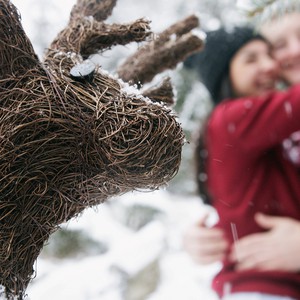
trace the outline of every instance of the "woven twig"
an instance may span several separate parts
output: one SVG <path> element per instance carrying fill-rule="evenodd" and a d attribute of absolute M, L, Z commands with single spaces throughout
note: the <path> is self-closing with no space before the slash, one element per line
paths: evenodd
<path fill-rule="evenodd" d="M 165 77 L 162 83 L 161 83 L 157 86 L 152 87 L 144 91 L 143 90 L 143 95 L 146 97 L 150 98 L 152 101 L 165 103 L 170 106 L 174 104 L 175 102 L 174 98 L 175 98 L 174 92 L 170 77 L 166 77 L 166 79 Z"/>
<path fill-rule="evenodd" d="M 146 38 L 149 32 L 148 23 L 141 20 L 132 23 L 137 30 L 131 30 L 132 25 L 109 26 L 96 20 L 80 19 L 74 8 L 70 23 L 50 46 L 43 63 L 38 61 L 31 44 L 23 30 L 15 7 L 7 0 L 0 0 L 0 57 L 2 65 L 0 83 L 0 260 L 0 284 L 5 287 L 5 292 L 8 299 L 23 299 L 26 288 L 33 275 L 33 265 L 45 242 L 60 224 L 80 214 L 84 209 L 98 204 L 113 196 L 119 195 L 132 190 L 156 189 L 165 184 L 175 176 L 179 167 L 184 136 L 183 132 L 172 111 L 163 105 L 151 101 L 137 90 L 130 92 L 127 85 L 109 75 L 97 66 L 87 81 L 85 77 L 75 79 L 69 74 L 72 68 L 78 66 L 90 52 L 106 49 L 116 43 L 123 43 Z M 101 42 L 90 37 L 97 34 L 101 37 Z M 75 24 L 81 24 L 80 31 L 76 30 Z M 90 3 L 91 1 L 80 1 L 76 4 Z M 117 28 L 114 38 L 112 28 Z M 105 37 L 112 40 L 104 43 Z M 120 37 L 128 36 L 122 41 Z"/>
<path fill-rule="evenodd" d="M 53 42 L 50 47 L 53 50 L 59 50 L 60 52 L 81 54 L 83 58 L 87 58 L 89 55 L 109 49 L 115 45 L 125 45 L 133 41 L 137 41 L 137 42 L 145 40 L 150 34 L 149 28 L 149 21 L 141 19 L 129 24 L 121 24 L 123 25 L 115 24 L 109 25 L 102 22 L 98 22 L 91 18 L 84 18 L 82 19 L 76 19 L 75 22 L 71 22 L 69 26 L 59 34 L 57 38 Z"/>
<path fill-rule="evenodd" d="M 195 15 L 191 15 L 179 21 L 172 25 L 168 28 L 161 32 L 158 36 L 153 42 L 154 47 L 158 47 L 162 45 L 170 40 L 174 40 L 174 35 L 178 38 L 190 32 L 194 29 L 200 26 L 199 18 Z"/>
<path fill-rule="evenodd" d="M 33 68 L 39 63 L 36 55 L 35 54 L 31 43 L 25 34 L 13 34 L 23 31 L 22 27 L 19 21 L 19 16 L 17 12 L 9 1 L 0 1 L 0 50 L 1 48 L 0 57 L 0 79 L 4 78 L 7 74 L 12 75 L 17 75 L 26 72 L 27 69 Z M 6 22 L 8 18 L 10 18 L 10 22 Z"/>

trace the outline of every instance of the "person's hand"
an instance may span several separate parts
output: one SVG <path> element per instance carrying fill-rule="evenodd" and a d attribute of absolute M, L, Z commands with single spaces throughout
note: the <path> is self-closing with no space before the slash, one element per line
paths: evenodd
<path fill-rule="evenodd" d="M 282 271 L 295 272 L 300 271 L 300 222 L 288 217 L 275 217 L 264 215 L 260 213 L 255 216 L 255 218 L 257 223 L 263 228 L 268 229 L 268 232 L 253 234 L 242 238 L 236 242 L 232 249 L 231 256 L 231 260 L 236 262 L 236 269 L 238 270 L 257 269 L 263 271 L 278 270 Z"/>
<path fill-rule="evenodd" d="M 208 216 L 205 216 L 195 224 L 194 224 L 187 229 L 183 237 L 183 246 L 184 248 L 195 262 L 201 264 L 208 264 L 220 261 L 224 258 L 226 252 L 228 252 L 229 245 L 225 238 L 222 230 L 215 228 L 209 228 L 205 226 L 205 222 Z"/>

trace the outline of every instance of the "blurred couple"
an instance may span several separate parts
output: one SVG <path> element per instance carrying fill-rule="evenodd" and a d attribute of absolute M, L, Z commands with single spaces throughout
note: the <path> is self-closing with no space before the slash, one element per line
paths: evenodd
<path fill-rule="evenodd" d="M 187 67 L 196 68 L 214 103 L 214 107 L 200 132 L 195 153 L 197 165 L 197 179 L 200 193 L 205 202 L 213 206 L 219 215 L 219 220 L 213 228 L 208 228 L 205 224 L 207 215 L 187 229 L 183 239 L 185 248 L 196 263 L 205 264 L 222 261 L 223 267 L 213 280 L 212 286 L 222 300 L 300 300 L 300 132 L 300 12 L 293 11 L 262 24 L 259 33 L 248 27 L 237 27 L 230 31 L 221 29 L 207 33 L 207 42 L 203 51 L 189 58 L 186 63 Z M 285 85 L 285 91 L 276 90 L 279 81 Z"/>

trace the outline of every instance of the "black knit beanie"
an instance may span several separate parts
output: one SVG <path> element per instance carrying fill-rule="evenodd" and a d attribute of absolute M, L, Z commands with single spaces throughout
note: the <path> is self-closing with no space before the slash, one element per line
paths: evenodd
<path fill-rule="evenodd" d="M 218 30 L 207 32 L 205 48 L 200 52 L 191 56 L 185 61 L 184 65 L 189 68 L 194 68 L 198 71 L 201 80 L 210 93 L 213 101 L 216 104 L 224 99 L 219 99 L 220 90 L 223 81 L 226 76 L 228 77 L 229 67 L 230 62 L 235 53 L 247 43 L 252 40 L 258 39 L 265 40 L 262 36 L 254 32 L 253 28 L 247 27 L 234 27 L 232 30 L 228 31 L 223 28 Z"/>

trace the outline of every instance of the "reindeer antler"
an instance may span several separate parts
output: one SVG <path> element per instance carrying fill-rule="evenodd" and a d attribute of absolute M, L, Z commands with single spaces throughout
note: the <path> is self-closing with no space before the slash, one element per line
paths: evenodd
<path fill-rule="evenodd" d="M 28 67 L 33 67 L 39 64 L 38 59 L 34 51 L 31 43 L 28 38 L 24 32 L 21 24 L 19 21 L 19 16 L 17 12 L 9 1 L 1 1 L 0 4 L 0 74 L 0 80 L 9 75 L 17 75 L 25 73 L 28 69 Z"/>
<path fill-rule="evenodd" d="M 146 97 L 150 98 L 152 101 L 164 103 L 169 106 L 173 105 L 174 103 L 174 90 L 171 81 L 170 77 L 163 78 L 163 82 L 156 86 L 151 87 L 143 91 L 143 95 Z"/>
<path fill-rule="evenodd" d="M 73 21 L 75 19 L 80 19 L 84 16 L 93 16 L 93 18 L 97 21 L 103 21 L 107 19 L 112 13 L 113 9 L 115 6 L 117 2 L 117 0 L 103 0 L 99 1 L 81 0 L 77 0 L 77 2 L 73 7 L 70 16 L 70 21 Z"/>
<path fill-rule="evenodd" d="M 105 51 L 115 45 L 124 45 L 134 41 L 143 41 L 151 34 L 150 30 L 149 21 L 140 19 L 128 24 L 106 24 L 103 22 L 111 13 L 116 3 L 116 0 L 88 1 L 89 0 L 78 0 L 76 5 L 72 9 L 68 26 L 62 31 L 52 43 L 46 57 L 46 61 L 52 61 L 57 52 L 72 53 L 79 55 L 84 59 L 95 53 Z M 81 60 L 81 58 L 77 58 L 77 60 Z"/>
<path fill-rule="evenodd" d="M 158 35 L 154 40 L 142 47 L 134 54 L 130 57 L 119 67 L 118 72 L 119 77 L 123 79 L 123 80 L 132 84 L 143 84 L 151 81 L 155 75 L 160 73 L 167 69 L 171 69 L 190 55 L 201 50 L 203 46 L 203 40 L 196 34 L 190 31 L 198 26 L 199 26 L 199 20 L 194 14 L 173 25 Z"/>

